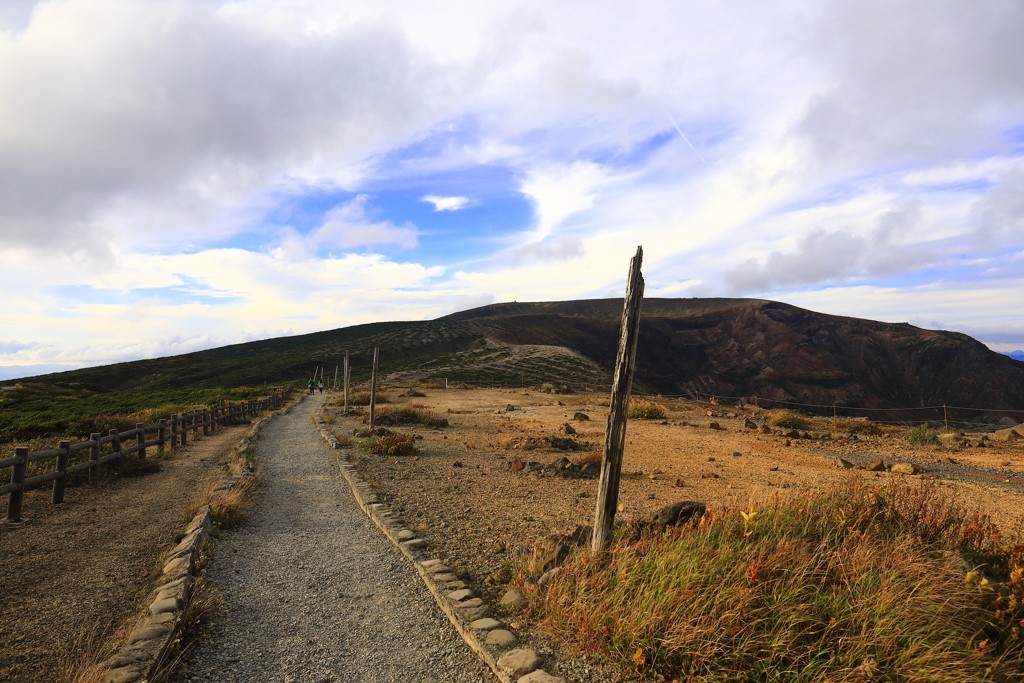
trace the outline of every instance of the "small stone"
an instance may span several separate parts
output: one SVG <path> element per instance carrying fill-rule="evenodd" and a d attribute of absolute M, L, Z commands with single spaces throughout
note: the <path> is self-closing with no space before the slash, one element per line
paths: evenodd
<path fill-rule="evenodd" d="M 886 470 L 885 464 L 883 460 L 878 460 L 868 465 L 865 469 L 869 471 L 877 472 L 881 472 Z"/>
<path fill-rule="evenodd" d="M 459 602 L 466 599 L 476 597 L 474 592 L 470 589 L 464 589 L 460 590 L 454 591 L 447 595 L 447 598 L 455 602 Z"/>
<path fill-rule="evenodd" d="M 529 601 L 526 595 L 517 589 L 509 589 L 499 602 L 500 605 L 508 607 L 514 610 L 518 610 L 527 605 Z"/>
<path fill-rule="evenodd" d="M 541 669 L 538 669 L 530 673 L 517 679 L 517 683 L 567 683 L 566 679 L 552 675 Z"/>
<path fill-rule="evenodd" d="M 720 430 L 722 429 L 719 423 L 715 421 L 713 421 L 708 423 L 708 428 L 715 430 Z"/>
<path fill-rule="evenodd" d="M 127 642 L 130 644 L 147 640 L 151 640 L 165 636 L 173 630 L 173 625 L 169 623 L 151 624 L 135 629 L 130 635 Z"/>
<path fill-rule="evenodd" d="M 459 602 L 456 606 L 461 609 L 469 609 L 479 607 L 485 604 L 481 598 L 477 597 L 478 598 L 473 598 Z"/>
<path fill-rule="evenodd" d="M 431 577 L 436 581 L 444 583 L 450 582 L 459 580 L 456 574 L 448 572 L 450 573 L 435 574 Z"/>
<path fill-rule="evenodd" d="M 685 485 L 684 480 L 680 478 L 677 478 L 674 483 L 675 487 L 684 487 Z"/>
<path fill-rule="evenodd" d="M 732 455 L 734 457 L 741 457 L 743 453 L 739 452 L 733 452 Z"/>
<path fill-rule="evenodd" d="M 749 418 L 745 418 L 744 425 L 745 428 L 755 430 L 758 428 L 758 425 Z"/>
<path fill-rule="evenodd" d="M 405 541 L 410 540 L 416 538 L 416 534 L 410 530 L 406 529 L 403 529 L 396 534 L 396 537 L 401 541 Z"/>
<path fill-rule="evenodd" d="M 576 412 L 573 417 L 573 420 L 578 421 L 589 421 L 590 419 L 589 415 L 581 412 Z"/>
<path fill-rule="evenodd" d="M 490 631 L 499 627 L 503 624 L 492 617 L 485 618 L 476 620 L 470 623 L 470 627 L 476 630 L 485 631 Z"/>
<path fill-rule="evenodd" d="M 526 675 L 534 671 L 540 667 L 542 663 L 541 658 L 533 650 L 526 648 L 519 648 L 508 651 L 499 658 L 497 663 L 499 668 L 509 672 L 514 676 L 518 678 Z"/>
<path fill-rule="evenodd" d="M 436 565 L 441 564 L 441 560 L 436 558 L 425 560 L 420 563 L 422 567 L 432 567 Z"/>
<path fill-rule="evenodd" d="M 434 560 L 428 565 L 425 561 L 422 566 L 426 567 L 428 574 L 434 574 L 447 573 L 452 572 L 450 568 L 442 563 L 438 560 Z"/>
<path fill-rule="evenodd" d="M 423 539 L 418 538 L 408 541 L 402 542 L 403 545 L 410 548 L 421 548 L 425 547 L 428 543 Z"/>
<path fill-rule="evenodd" d="M 486 645 L 490 645 L 504 650 L 516 647 L 520 643 L 515 635 L 509 631 L 504 629 L 495 629 L 490 631 L 485 642 Z"/>
<path fill-rule="evenodd" d="M 915 475 L 923 473 L 925 469 L 914 463 L 898 463 L 891 466 L 891 472 L 910 475 Z"/>
<path fill-rule="evenodd" d="M 856 465 L 853 463 L 846 460 L 842 458 L 839 458 L 839 461 L 843 468 L 848 469 L 855 469 Z"/>
<path fill-rule="evenodd" d="M 168 576 L 178 576 L 176 575 L 187 573 L 190 565 L 189 557 L 180 557 L 167 563 L 163 568 L 163 573 Z"/>
<path fill-rule="evenodd" d="M 169 598 L 152 603 L 149 608 L 149 612 L 151 615 L 155 615 L 168 612 L 174 612 L 179 610 L 179 601 L 175 598 Z"/>

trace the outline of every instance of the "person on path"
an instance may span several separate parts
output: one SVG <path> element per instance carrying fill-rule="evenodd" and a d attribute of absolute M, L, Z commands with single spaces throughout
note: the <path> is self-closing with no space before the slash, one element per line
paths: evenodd
<path fill-rule="evenodd" d="M 318 384 L 319 392 L 321 394 L 323 393 L 324 385 L 324 384 L 323 380 L 320 380 Z"/>
<path fill-rule="evenodd" d="M 314 391 L 314 381 L 311 377 L 308 382 L 308 393 L 313 395 Z"/>

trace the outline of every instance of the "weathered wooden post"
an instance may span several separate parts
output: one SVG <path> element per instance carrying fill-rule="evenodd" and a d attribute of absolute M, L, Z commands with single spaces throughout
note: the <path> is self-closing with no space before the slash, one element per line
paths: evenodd
<path fill-rule="evenodd" d="M 18 487 L 9 494 L 7 517 L 7 522 L 18 523 L 22 522 L 22 510 L 24 494 L 23 486 L 26 476 L 29 451 L 28 447 L 15 447 L 15 457 L 19 459 L 13 466 L 10 485 Z"/>
<path fill-rule="evenodd" d="M 92 443 L 90 457 L 91 455 L 92 466 L 89 470 L 89 483 L 94 484 L 98 482 L 100 477 L 100 468 L 101 466 L 99 462 L 101 447 L 100 441 L 101 437 L 101 433 L 90 433 L 90 440 Z"/>
<path fill-rule="evenodd" d="M 172 450 L 177 448 L 178 442 L 178 414 L 172 414 L 169 421 L 170 430 L 169 435 L 170 443 Z"/>
<path fill-rule="evenodd" d="M 182 424 L 180 439 L 181 437 L 181 446 L 183 447 L 187 445 L 188 437 L 188 432 L 190 424 L 190 417 L 195 413 L 184 413 L 181 418 L 181 426 Z"/>
<path fill-rule="evenodd" d="M 167 419 L 159 419 L 158 436 L 158 451 L 163 452 L 165 449 L 165 444 L 167 423 Z"/>
<path fill-rule="evenodd" d="M 369 424 L 370 428 L 375 427 L 375 406 L 378 368 L 379 347 L 374 348 L 371 378 L 371 384 Z"/>
<path fill-rule="evenodd" d="M 209 408 L 201 411 L 202 419 L 202 428 L 204 437 L 209 436 L 212 412 Z"/>
<path fill-rule="evenodd" d="M 70 440 L 64 440 L 59 443 L 60 454 L 59 452 L 56 461 L 55 473 L 59 473 L 59 476 L 54 480 L 52 489 L 51 502 L 53 504 L 63 503 L 65 495 L 67 470 L 70 454 L 70 448 L 71 444 Z"/>
<path fill-rule="evenodd" d="M 344 397 L 344 414 L 348 415 L 349 406 L 348 404 L 349 396 L 350 368 L 349 351 L 346 349 L 343 369 Z"/>
<path fill-rule="evenodd" d="M 631 388 L 635 367 L 635 360 L 644 287 L 644 280 L 641 273 L 642 257 L 642 247 L 638 247 L 636 254 L 631 261 L 622 317 L 619 344 L 613 381 L 599 484 L 595 521 L 592 539 L 592 552 L 604 551 L 610 540 L 618 500 L 619 484 Z"/>
<path fill-rule="evenodd" d="M 146 444 L 145 423 L 137 423 L 136 428 L 138 431 L 138 438 L 137 442 L 138 448 L 138 458 L 142 460 L 146 459 Z"/>
<path fill-rule="evenodd" d="M 123 462 L 123 455 L 121 452 L 120 437 L 117 429 L 110 429 L 108 434 L 111 438 L 111 446 L 112 454 L 118 454 L 117 462 L 118 466 L 121 466 Z"/>

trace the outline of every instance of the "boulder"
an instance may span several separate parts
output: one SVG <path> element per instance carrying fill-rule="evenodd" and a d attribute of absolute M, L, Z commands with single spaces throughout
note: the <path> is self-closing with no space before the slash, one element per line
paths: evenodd
<path fill-rule="evenodd" d="M 574 435 L 578 433 L 569 423 L 565 423 L 562 428 L 564 433 L 567 435 Z"/>
<path fill-rule="evenodd" d="M 705 505 L 701 503 L 692 501 L 681 501 L 676 503 L 663 507 L 641 518 L 637 523 L 638 529 L 643 530 L 649 529 L 659 533 L 669 527 L 684 523 L 695 517 L 701 517 L 705 511 Z"/>
<path fill-rule="evenodd" d="M 500 657 L 497 663 L 499 668 L 510 673 L 517 678 L 524 676 L 538 669 L 542 663 L 542 659 L 532 650 L 524 648 L 519 648 L 507 652 Z"/>
<path fill-rule="evenodd" d="M 747 429 L 755 430 L 759 427 L 754 421 L 748 418 L 745 418 L 744 423 L 744 427 Z"/>
<path fill-rule="evenodd" d="M 573 417 L 573 420 L 578 421 L 589 421 L 590 417 L 586 414 L 581 412 L 576 412 Z"/>
<path fill-rule="evenodd" d="M 1008 441 L 1015 441 L 1024 438 L 1024 425 L 1018 425 L 1015 427 L 997 430 L 994 434 L 996 439 Z"/>
<path fill-rule="evenodd" d="M 876 472 L 882 472 L 887 470 L 886 466 L 883 460 L 878 460 L 870 464 L 865 467 L 866 470 Z"/>
<path fill-rule="evenodd" d="M 914 463 L 896 463 L 891 466 L 891 472 L 912 475 L 920 474 L 924 472 L 924 468 Z"/>

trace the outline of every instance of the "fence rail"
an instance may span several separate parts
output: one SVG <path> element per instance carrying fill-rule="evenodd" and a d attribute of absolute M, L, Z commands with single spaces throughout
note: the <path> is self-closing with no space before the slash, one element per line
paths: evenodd
<path fill-rule="evenodd" d="M 16 447 L 14 456 L 0 459 L 0 471 L 11 467 L 10 483 L 0 486 L 0 496 L 9 495 L 6 521 L 16 523 L 21 522 L 24 492 L 53 481 L 51 503 L 63 503 L 66 483 L 72 475 L 87 471 L 90 483 L 96 482 L 101 476 L 103 466 L 113 462 L 121 464 L 127 456 L 137 453 L 141 462 L 147 458 L 147 449 L 155 448 L 159 451 L 186 445 L 190 434 L 192 439 L 207 435 L 225 425 L 239 422 L 281 405 L 291 395 L 291 386 L 274 390 L 272 395 L 265 398 L 225 404 L 162 419 L 156 424 L 137 423 L 135 428 L 122 431 L 112 429 L 106 434 L 92 433 L 87 440 L 73 443 L 69 440 L 61 441 L 59 447 L 30 452 L 28 447 Z M 55 460 L 53 471 L 27 477 L 29 463 Z M 89 459 L 70 465 L 72 453 L 89 450 Z"/>

